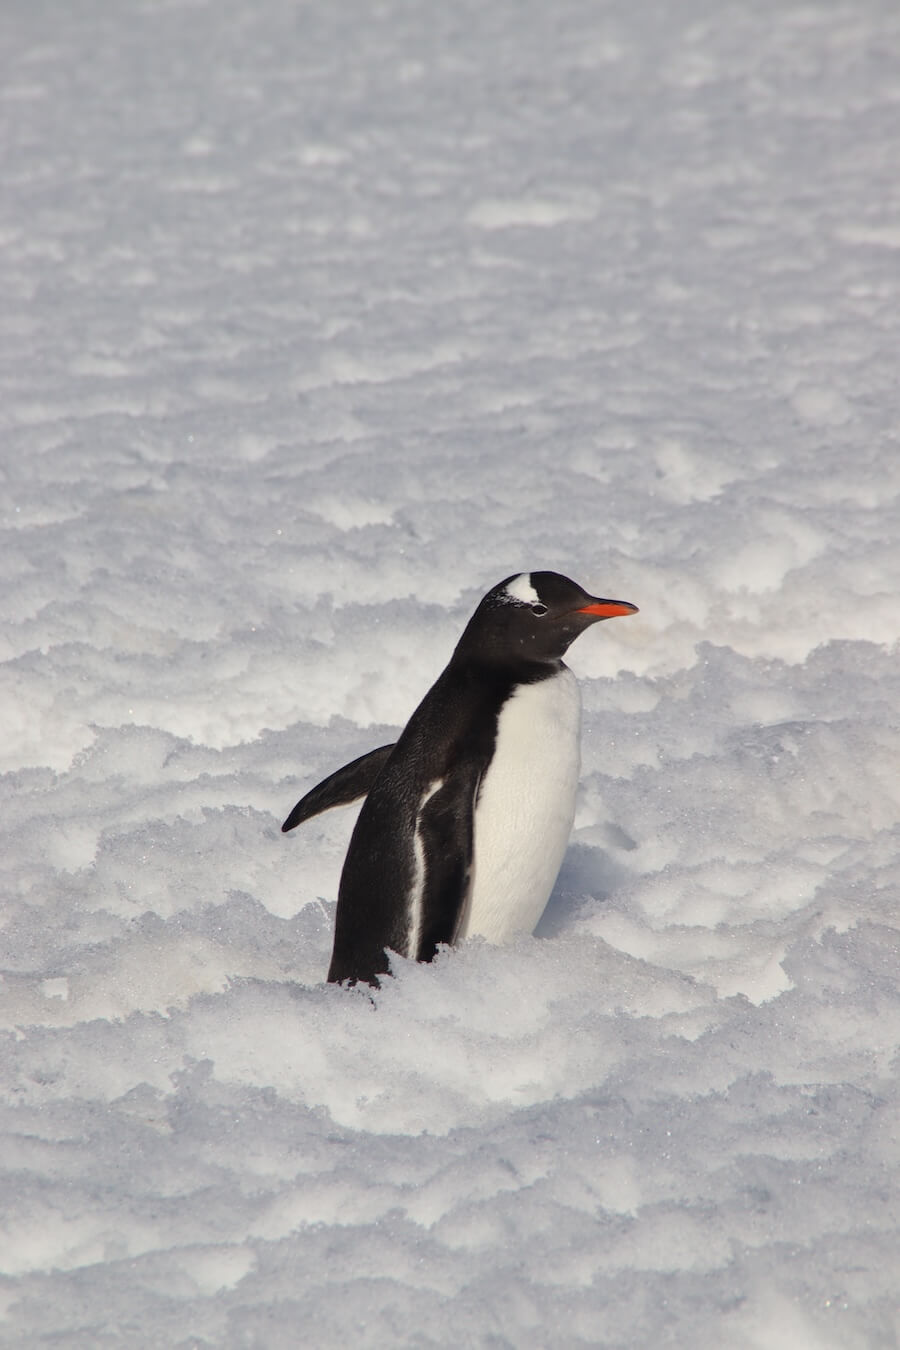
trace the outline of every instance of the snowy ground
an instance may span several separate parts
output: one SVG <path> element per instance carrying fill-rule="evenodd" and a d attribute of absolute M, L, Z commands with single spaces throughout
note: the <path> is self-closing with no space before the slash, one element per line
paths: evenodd
<path fill-rule="evenodd" d="M 3 942 L 1 1345 L 18 1347 L 579 1346 L 760 1350 L 886 1350 L 900 1342 L 900 996 L 900 559 L 900 12 L 893 0 L 790 2 L 523 0 L 302 4 L 289 0 L 9 1 L 0 15 L 3 194 L 0 198 L 0 672 Z M 443 664 L 477 598 L 507 573 L 545 566 L 640 606 L 641 616 L 589 632 L 570 653 L 585 696 L 583 783 L 571 849 L 538 936 L 502 950 L 474 942 L 425 967 L 403 966 L 375 999 L 325 985 L 334 897 L 353 812 L 334 812 L 283 838 L 283 815 L 319 776 L 394 734 Z"/>

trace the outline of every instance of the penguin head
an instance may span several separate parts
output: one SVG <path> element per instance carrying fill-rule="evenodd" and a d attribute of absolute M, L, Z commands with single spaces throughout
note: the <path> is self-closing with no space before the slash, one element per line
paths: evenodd
<path fill-rule="evenodd" d="M 481 601 L 456 648 L 460 653 L 503 664 L 557 664 L 573 641 L 592 624 L 608 618 L 637 613 L 637 605 L 592 596 L 567 577 L 554 572 L 539 571 L 512 575 L 492 588 Z"/>

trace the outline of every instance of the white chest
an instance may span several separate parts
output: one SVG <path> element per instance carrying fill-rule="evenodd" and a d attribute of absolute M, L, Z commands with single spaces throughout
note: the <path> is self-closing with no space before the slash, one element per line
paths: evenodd
<path fill-rule="evenodd" d="M 483 780 L 475 816 L 473 876 L 467 913 L 458 938 L 479 935 L 498 944 L 534 930 L 549 898 L 566 849 L 573 821 L 580 762 L 580 691 L 572 672 L 565 666 L 558 675 L 536 684 L 521 686 L 500 712 L 494 756 Z"/>

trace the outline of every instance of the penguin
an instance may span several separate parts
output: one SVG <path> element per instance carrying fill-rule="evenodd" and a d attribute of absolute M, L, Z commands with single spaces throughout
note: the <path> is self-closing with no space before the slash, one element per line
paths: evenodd
<path fill-rule="evenodd" d="M 348 849 L 340 882 L 329 982 L 378 985 L 390 968 L 389 952 L 427 963 L 440 947 L 477 935 L 501 944 L 535 929 L 555 883 L 572 827 L 580 762 L 580 692 L 574 675 L 562 659 L 571 643 L 595 622 L 639 612 L 634 604 L 592 596 L 567 577 L 546 570 L 512 575 L 489 590 L 470 619 L 444 671 L 416 709 L 397 742 L 374 749 L 334 772 L 298 802 L 281 826 L 285 833 L 324 810 L 365 797 Z"/>

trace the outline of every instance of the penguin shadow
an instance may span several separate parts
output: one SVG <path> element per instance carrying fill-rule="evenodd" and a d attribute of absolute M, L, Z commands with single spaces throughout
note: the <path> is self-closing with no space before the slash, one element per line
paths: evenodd
<path fill-rule="evenodd" d="M 575 843 L 569 846 L 552 893 L 534 934 L 538 938 L 552 938 L 563 934 L 574 920 L 590 907 L 603 902 L 629 879 L 630 872 L 611 852 L 600 846 Z M 632 851 L 637 845 L 625 832 L 611 823 L 605 827 L 606 842 L 615 852 Z"/>

